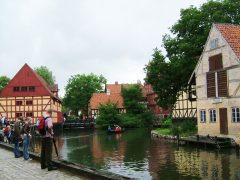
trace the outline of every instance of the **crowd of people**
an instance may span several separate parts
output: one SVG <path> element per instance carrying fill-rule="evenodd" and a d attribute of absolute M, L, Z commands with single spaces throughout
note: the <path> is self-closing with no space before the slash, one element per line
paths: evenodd
<path fill-rule="evenodd" d="M 33 132 L 36 132 L 31 128 L 38 125 L 39 121 L 34 125 L 32 122 L 32 118 L 30 117 L 25 117 L 27 118 L 20 117 L 18 118 L 14 121 L 10 120 L 10 121 L 4 116 L 3 115 L 0 119 L 0 137 L 3 142 L 11 144 L 14 144 L 14 157 L 16 158 L 23 157 L 23 159 L 27 161 L 32 160 L 29 155 L 29 147 Z M 46 131 L 42 137 L 41 144 L 42 142 L 41 151 L 41 169 L 49 168 L 48 169 L 48 171 L 55 170 L 58 168 L 54 166 L 52 162 L 52 154 L 53 132 L 53 124 L 51 116 L 52 116 L 52 109 L 48 109 L 45 114 L 44 119 L 44 123 L 46 127 L 45 130 Z M 22 153 L 20 152 L 19 147 L 21 143 L 23 147 Z"/>
<path fill-rule="evenodd" d="M 0 129 L 2 131 L 2 135 L 1 135 L 3 142 L 9 143 L 10 144 L 14 144 L 14 154 L 16 158 L 22 157 L 21 156 L 19 149 L 19 144 L 22 143 L 23 149 L 23 156 L 24 160 L 31 160 L 30 156 L 29 158 L 29 153 L 28 151 L 30 143 L 30 140 L 32 136 L 31 133 L 32 118 L 31 117 L 23 118 L 25 117 L 20 117 L 15 120 L 17 121 L 10 121 L 4 116 L 1 118 Z"/>

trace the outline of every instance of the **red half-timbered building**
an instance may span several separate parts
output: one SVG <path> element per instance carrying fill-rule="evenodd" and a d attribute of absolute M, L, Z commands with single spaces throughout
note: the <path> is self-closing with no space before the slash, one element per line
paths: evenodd
<path fill-rule="evenodd" d="M 54 87 L 49 87 L 45 81 L 34 71 L 29 66 L 28 64 L 25 64 L 17 73 L 13 78 L 0 93 L 0 115 L 5 116 L 9 119 L 14 120 L 19 117 L 32 117 L 36 123 L 36 119 L 44 114 L 47 109 L 52 108 L 53 110 L 53 114 L 52 118 L 54 123 L 61 123 L 62 121 L 61 105 L 61 101 L 58 95 L 58 88 L 56 84 Z"/>
<path fill-rule="evenodd" d="M 161 119 L 168 116 L 170 112 L 170 110 L 162 108 L 158 106 L 156 100 L 155 100 L 157 96 L 157 95 L 153 90 L 151 85 L 145 83 L 144 86 L 145 94 L 147 95 L 145 95 L 147 99 L 147 105 L 148 107 L 152 112 L 155 116 Z"/>

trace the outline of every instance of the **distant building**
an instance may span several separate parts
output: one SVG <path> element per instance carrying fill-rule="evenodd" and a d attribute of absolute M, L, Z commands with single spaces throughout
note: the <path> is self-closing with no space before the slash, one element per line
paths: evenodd
<path fill-rule="evenodd" d="M 189 88 L 185 88 L 187 89 L 180 91 L 177 99 L 172 110 L 172 118 L 175 120 L 185 120 L 189 119 L 192 120 L 196 120 L 197 118 L 197 111 L 196 96 L 195 92 L 191 90 L 190 92 Z M 196 85 L 191 85 L 194 86 Z"/>
<path fill-rule="evenodd" d="M 220 24 L 213 24 L 203 51 L 198 63 L 195 68 L 192 78 L 196 78 L 197 107 L 198 129 L 198 134 L 202 135 L 221 136 L 237 138 L 240 143 L 240 25 Z"/>
<path fill-rule="evenodd" d="M 56 84 L 54 87 L 50 88 L 44 80 L 34 71 L 26 64 L 17 72 L 17 73 L 13 78 L 0 93 L 0 115 L 4 114 L 8 119 L 12 119 L 14 120 L 19 117 L 32 117 L 35 123 L 38 117 L 42 116 L 47 109 L 52 108 L 53 110 L 53 123 L 61 123 L 62 121 L 61 105 L 61 101 L 58 95 L 58 87 Z"/>
<path fill-rule="evenodd" d="M 149 108 L 151 111 L 156 117 L 160 118 L 160 119 L 168 116 L 170 112 L 170 110 L 162 108 L 158 106 L 155 100 L 157 96 L 157 95 L 153 90 L 151 85 L 149 84 L 144 84 L 144 93 L 146 97 L 148 109 Z"/>
<path fill-rule="evenodd" d="M 104 93 L 94 93 L 91 98 L 89 104 L 89 116 L 93 118 L 97 118 L 95 117 L 99 116 L 99 108 L 101 104 L 105 104 L 109 102 L 116 104 L 119 113 L 125 113 L 126 111 L 125 107 L 124 106 L 123 98 L 121 95 L 121 90 L 123 85 L 119 84 L 117 83 L 119 82 L 115 82 L 115 84 L 107 84 L 105 89 L 106 89 Z"/>

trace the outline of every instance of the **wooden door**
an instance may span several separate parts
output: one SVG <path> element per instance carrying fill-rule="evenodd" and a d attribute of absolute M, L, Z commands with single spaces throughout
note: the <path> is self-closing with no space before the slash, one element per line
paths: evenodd
<path fill-rule="evenodd" d="M 227 112 L 227 108 L 221 108 L 219 109 L 220 119 L 220 134 L 224 134 L 227 135 L 228 133 L 228 125 Z"/>

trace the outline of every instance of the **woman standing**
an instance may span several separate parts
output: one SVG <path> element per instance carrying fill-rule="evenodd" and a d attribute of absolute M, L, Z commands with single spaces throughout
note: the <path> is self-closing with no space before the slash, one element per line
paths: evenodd
<path fill-rule="evenodd" d="M 30 135 L 30 130 L 31 120 L 33 120 L 29 117 L 27 117 L 25 124 L 23 128 L 23 154 L 24 160 L 31 160 L 30 156 L 29 158 L 29 153 L 28 151 L 30 143 L 31 133 Z"/>

